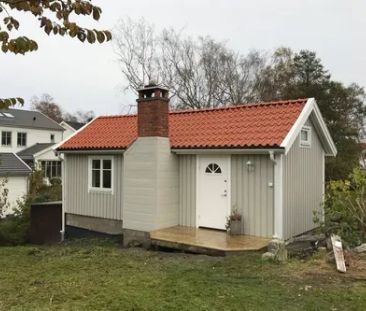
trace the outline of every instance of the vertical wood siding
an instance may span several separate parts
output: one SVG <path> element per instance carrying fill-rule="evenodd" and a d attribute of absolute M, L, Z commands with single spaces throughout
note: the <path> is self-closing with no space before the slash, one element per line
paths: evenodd
<path fill-rule="evenodd" d="M 305 124 L 311 127 L 311 148 L 300 147 L 300 136 L 296 139 L 288 154 L 284 159 L 283 201 L 284 203 L 283 208 L 284 238 L 286 239 L 310 230 L 314 228 L 313 217 L 313 211 L 319 209 L 323 198 L 323 174 L 324 170 L 323 163 L 324 151 L 316 132 L 309 119 Z"/>
<path fill-rule="evenodd" d="M 179 225 L 189 226 L 196 227 L 196 155 L 180 155 L 179 158 Z"/>
<path fill-rule="evenodd" d="M 269 159 L 269 155 L 232 155 L 231 165 L 232 169 L 231 186 L 232 196 L 231 200 L 232 210 L 236 209 L 240 211 L 243 217 L 243 222 L 242 233 L 250 235 L 266 237 L 272 237 L 274 228 L 274 190 L 273 186 L 274 166 L 273 162 Z M 247 161 L 253 162 L 253 169 L 248 168 Z"/>
<path fill-rule="evenodd" d="M 113 194 L 101 192 L 88 192 L 88 155 L 66 154 L 64 184 L 65 209 L 66 213 L 112 219 L 122 220 L 122 197 L 123 155 L 114 155 L 113 180 Z"/>

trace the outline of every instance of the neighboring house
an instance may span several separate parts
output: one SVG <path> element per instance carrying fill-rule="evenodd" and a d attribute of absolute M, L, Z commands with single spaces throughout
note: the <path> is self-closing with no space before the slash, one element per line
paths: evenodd
<path fill-rule="evenodd" d="M 33 168 L 38 160 L 41 167 L 43 162 L 45 167 L 45 178 L 48 171 L 56 172 L 61 176 L 61 163 L 59 158 L 53 153 L 52 146 L 62 141 L 63 137 L 64 128 L 40 112 L 17 109 L 0 109 L 0 158 L 4 157 L 5 161 L 0 161 L 0 169 L 2 172 L 2 176 L 9 176 L 9 182 L 7 186 L 13 202 L 22 197 L 26 192 L 26 181 L 30 172 L 30 168 Z M 19 177 L 18 166 L 26 165 L 27 169 L 23 171 Z M 12 159 L 13 166 L 7 164 L 8 159 Z M 50 170 L 46 169 L 51 166 Z"/>
<path fill-rule="evenodd" d="M 36 144 L 17 153 L 18 156 L 31 167 L 38 169 L 42 169 L 47 184 L 52 178 L 62 178 L 61 161 L 55 154 L 53 149 L 56 144 L 54 143 L 36 143 Z"/>
<path fill-rule="evenodd" d="M 151 231 L 178 225 L 219 229 L 225 229 L 226 218 L 234 208 L 243 214 L 242 234 L 286 239 L 314 228 L 313 211 L 319 209 L 324 195 L 324 174 L 325 156 L 336 156 L 336 149 L 316 103 L 312 98 L 235 106 L 213 109 L 169 112 L 168 90 L 155 86 L 149 86 L 139 90 L 138 115 L 106 116 L 98 117 L 59 146 L 57 151 L 64 154 L 64 179 L 63 202 L 66 228 L 74 227 L 112 234 L 124 233 L 124 242 L 148 239 Z"/>
<path fill-rule="evenodd" d="M 5 179 L 6 181 L 4 187 L 0 190 L 2 195 L 4 189 L 8 189 L 8 193 L 7 198 L 9 206 L 4 212 L 4 215 L 10 214 L 15 206 L 16 208 L 16 201 L 21 198 L 27 193 L 28 189 L 28 177 L 31 172 L 31 168 L 14 153 L 0 153 L 0 180 L 1 184 Z"/>
<path fill-rule="evenodd" d="M 64 139 L 69 137 L 73 134 L 78 130 L 83 127 L 86 123 L 75 122 L 69 121 L 63 121 L 59 124 L 65 129 L 64 135 Z"/>

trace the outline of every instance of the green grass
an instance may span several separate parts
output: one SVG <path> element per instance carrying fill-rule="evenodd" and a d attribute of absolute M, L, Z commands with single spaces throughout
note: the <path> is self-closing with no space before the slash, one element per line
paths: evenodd
<path fill-rule="evenodd" d="M 220 257 L 147 251 L 140 249 L 122 249 L 113 242 L 97 240 L 79 240 L 56 246 L 42 247 L 29 246 L 15 247 L 0 247 L 0 310 L 198 310 L 366 310 L 366 282 L 362 277 L 358 279 L 348 274 L 342 275 L 334 271 L 333 266 L 325 264 L 319 255 L 306 261 L 290 260 L 286 265 L 260 261 L 260 254 L 250 253 L 238 256 Z"/>

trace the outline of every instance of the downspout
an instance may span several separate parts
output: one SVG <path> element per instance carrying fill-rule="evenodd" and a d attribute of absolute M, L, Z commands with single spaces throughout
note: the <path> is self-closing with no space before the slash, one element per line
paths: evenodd
<path fill-rule="evenodd" d="M 64 185 L 65 175 L 65 157 L 62 157 L 61 153 L 55 151 L 55 155 L 60 159 L 62 168 L 61 173 L 62 171 L 61 181 L 63 182 L 61 183 L 62 189 L 62 199 L 61 204 L 62 216 L 61 214 L 62 220 L 62 225 L 60 233 L 60 236 L 61 242 L 64 242 L 65 238 L 65 195 Z"/>
<path fill-rule="evenodd" d="M 269 150 L 269 156 L 271 161 L 275 164 L 276 164 L 276 161 L 274 155 L 274 151 L 273 150 Z"/>

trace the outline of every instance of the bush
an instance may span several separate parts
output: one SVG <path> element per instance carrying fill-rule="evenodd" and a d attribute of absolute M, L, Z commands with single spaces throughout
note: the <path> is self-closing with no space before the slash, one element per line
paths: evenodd
<path fill-rule="evenodd" d="M 30 224 L 30 201 L 25 198 L 18 201 L 18 207 L 15 211 L 13 215 L 10 215 L 5 218 L 0 219 L 0 245 L 14 245 L 25 244 L 28 240 Z"/>
<path fill-rule="evenodd" d="M 353 171 L 348 180 L 342 180 L 332 181 L 327 185 L 324 203 L 324 215 L 316 215 L 315 222 L 320 224 L 323 231 L 326 235 L 336 234 L 339 235 L 348 246 L 354 246 L 366 242 L 366 171 L 356 168 Z"/>
<path fill-rule="evenodd" d="M 41 202 L 60 201 L 62 198 L 62 186 L 59 179 L 51 179 L 51 185 L 45 185 L 43 182 L 43 173 L 40 171 L 35 171 L 30 175 L 29 182 L 29 192 L 25 197 L 17 202 L 17 208 L 13 214 L 8 216 L 5 218 L 1 218 L 1 214 L 2 210 L 0 208 L 0 245 L 17 245 L 26 243 L 28 241 L 30 224 L 30 207 L 33 202 Z M 1 202 L 7 202 L 7 198 L 6 183 L 0 185 L 0 207 L 2 206 Z"/>

